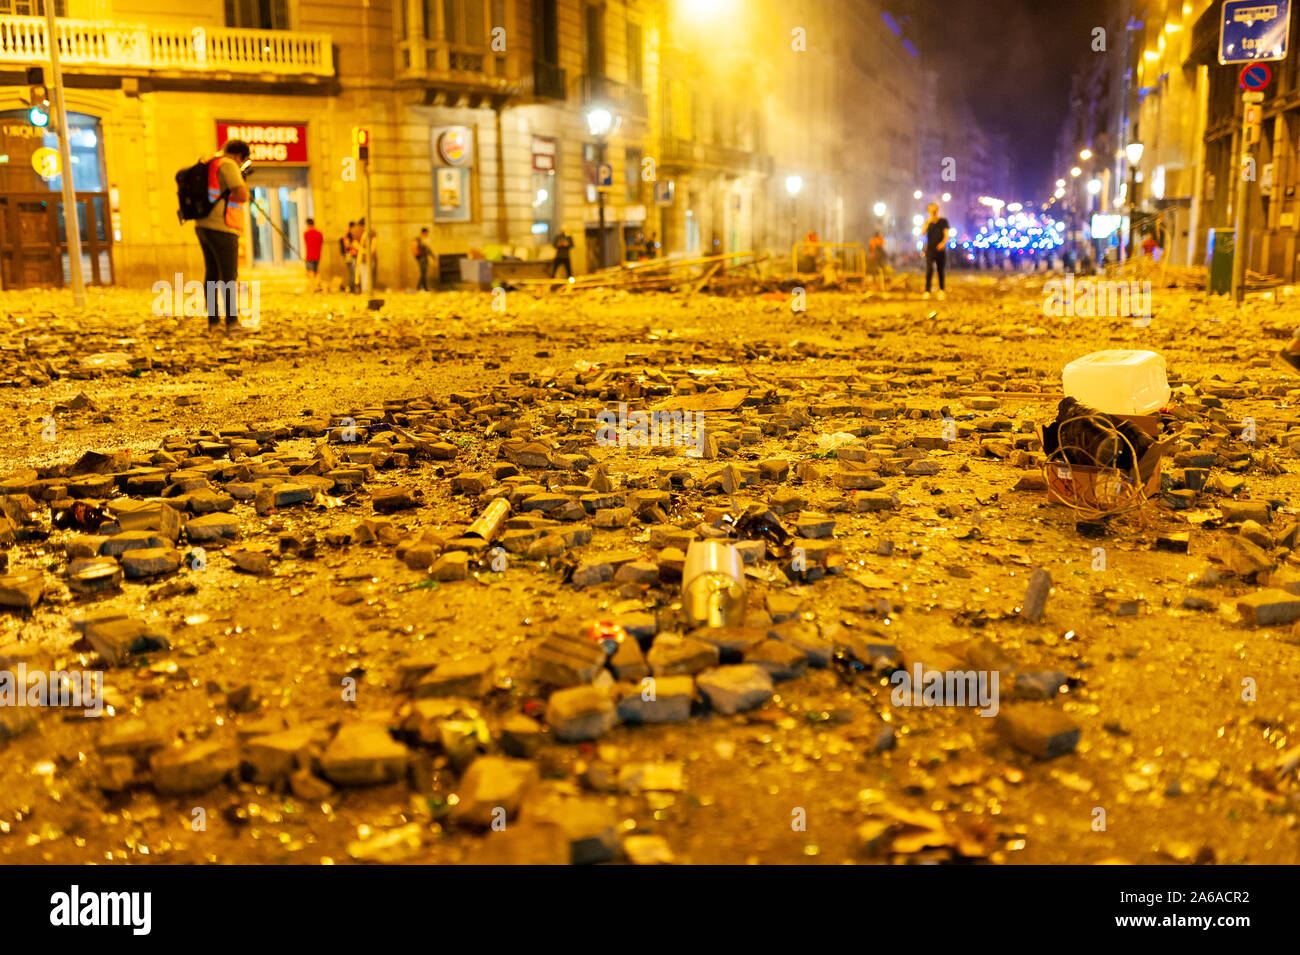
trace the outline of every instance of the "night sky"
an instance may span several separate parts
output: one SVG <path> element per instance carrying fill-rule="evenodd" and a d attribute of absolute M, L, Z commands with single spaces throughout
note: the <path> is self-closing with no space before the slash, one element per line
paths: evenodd
<path fill-rule="evenodd" d="M 988 130 L 1009 133 L 1014 160 L 1013 173 L 1021 199 L 1036 195 L 1061 172 L 1051 168 L 1054 145 L 1067 109 L 1071 75 L 1076 65 L 1085 57 L 1120 55 L 1118 38 L 1107 36 L 1107 54 L 1091 52 L 1092 28 L 1105 25 L 1105 0 L 919 0 L 926 8 L 930 37 L 944 86 L 951 91 L 966 91 L 971 106 Z"/>

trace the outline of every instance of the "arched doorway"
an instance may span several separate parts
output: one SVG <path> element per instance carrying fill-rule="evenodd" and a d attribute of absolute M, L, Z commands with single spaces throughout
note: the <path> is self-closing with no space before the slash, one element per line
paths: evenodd
<path fill-rule="evenodd" d="M 59 165 L 57 136 L 47 128 L 36 127 L 30 122 L 27 110 L 0 111 L 0 272 L 4 287 L 61 286 L 70 281 L 62 195 L 63 179 Z M 113 278 L 111 249 L 112 237 L 100 119 L 87 114 L 70 112 L 68 116 L 72 178 L 78 206 L 82 249 L 82 272 L 88 284 L 112 284 Z"/>

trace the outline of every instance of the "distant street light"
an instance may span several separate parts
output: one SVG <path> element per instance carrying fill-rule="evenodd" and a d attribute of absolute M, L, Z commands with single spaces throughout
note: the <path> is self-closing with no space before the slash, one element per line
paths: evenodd
<path fill-rule="evenodd" d="M 1129 143 L 1124 149 L 1130 165 L 1130 180 L 1131 184 L 1128 188 L 1127 195 L 1129 210 L 1129 258 L 1133 257 L 1134 251 L 1133 247 L 1136 236 L 1136 229 L 1135 214 L 1137 210 L 1138 196 L 1138 190 L 1137 169 L 1144 151 L 1144 146 L 1141 142 L 1135 141 Z"/>
<path fill-rule="evenodd" d="M 879 201 L 874 204 L 873 209 L 876 216 L 882 218 L 886 215 L 887 207 L 884 202 Z"/>
<path fill-rule="evenodd" d="M 1058 187 L 1054 193 L 1054 197 L 1058 199 L 1064 197 L 1065 191 L 1063 187 Z"/>
<path fill-rule="evenodd" d="M 607 236 L 605 210 L 606 188 L 601 183 L 602 172 L 606 164 L 606 153 L 609 136 L 621 126 L 621 118 L 604 106 L 597 105 L 588 110 L 585 117 L 589 132 L 597 142 L 597 187 L 599 233 L 600 269 L 607 267 Z"/>
<path fill-rule="evenodd" d="M 922 190 L 919 189 L 914 191 L 913 196 L 914 199 L 920 200 L 923 195 Z"/>
<path fill-rule="evenodd" d="M 1102 182 L 1100 179 L 1094 178 L 1087 183 L 1087 191 L 1092 195 L 1098 195 L 1102 188 Z"/>
<path fill-rule="evenodd" d="M 785 182 L 785 187 L 789 196 L 795 196 L 801 191 L 802 185 L 802 178 L 797 175 L 791 175 L 786 177 Z"/>
<path fill-rule="evenodd" d="M 1059 179 L 1055 181 L 1055 186 L 1059 189 L 1065 186 L 1065 179 Z"/>
<path fill-rule="evenodd" d="M 1086 161 L 1092 158 L 1092 152 L 1089 148 L 1085 148 L 1080 151 L 1079 156 L 1080 160 Z"/>
<path fill-rule="evenodd" d="M 1077 166 L 1071 168 L 1070 173 L 1072 177 L 1076 178 L 1080 176 L 1082 172 L 1081 168 Z"/>
<path fill-rule="evenodd" d="M 951 201 L 951 194 L 947 192 L 943 193 L 941 198 L 944 203 Z"/>

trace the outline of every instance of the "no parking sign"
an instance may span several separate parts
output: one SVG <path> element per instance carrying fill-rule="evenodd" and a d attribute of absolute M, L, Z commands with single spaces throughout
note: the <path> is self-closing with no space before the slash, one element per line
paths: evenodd
<path fill-rule="evenodd" d="M 1243 67 L 1239 75 L 1239 85 L 1244 89 L 1250 91 L 1262 91 L 1271 81 L 1271 68 L 1265 63 L 1255 63 Z"/>

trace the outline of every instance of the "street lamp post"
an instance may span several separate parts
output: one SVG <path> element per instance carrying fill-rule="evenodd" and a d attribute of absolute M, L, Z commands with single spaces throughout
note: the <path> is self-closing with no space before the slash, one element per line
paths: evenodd
<path fill-rule="evenodd" d="M 617 130 L 622 119 L 605 106 L 596 105 L 587 111 L 586 118 L 589 132 L 596 139 L 597 155 L 596 186 L 597 190 L 599 235 L 598 242 L 600 261 L 599 268 L 605 268 L 607 264 L 607 241 L 605 211 L 605 190 L 601 182 L 602 170 L 606 163 L 606 155 L 609 136 Z"/>
<path fill-rule="evenodd" d="M 1136 234 L 1137 190 L 1138 186 L 1137 171 L 1144 149 L 1142 142 L 1133 141 L 1126 146 L 1125 151 L 1130 167 L 1130 177 L 1128 201 L 1130 222 L 1128 258 L 1132 259 L 1134 252 L 1133 246 Z"/>

